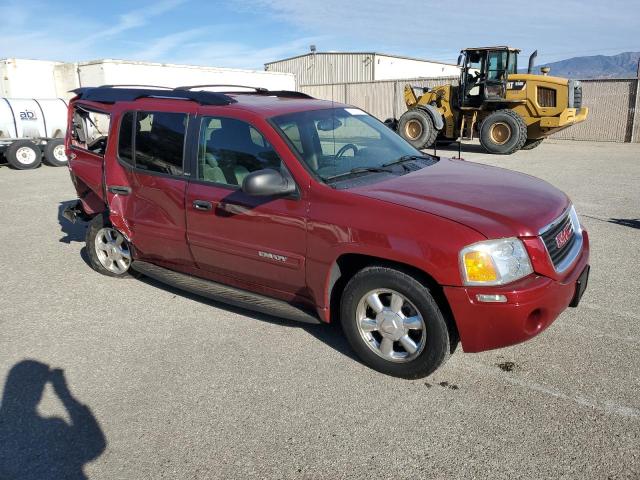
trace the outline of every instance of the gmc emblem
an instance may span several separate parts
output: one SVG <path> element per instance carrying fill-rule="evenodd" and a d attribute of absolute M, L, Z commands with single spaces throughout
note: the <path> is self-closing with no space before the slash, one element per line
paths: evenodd
<path fill-rule="evenodd" d="M 569 240 L 573 233 L 573 227 L 571 223 L 570 223 L 555 237 L 555 241 L 558 249 L 562 248 Z"/>

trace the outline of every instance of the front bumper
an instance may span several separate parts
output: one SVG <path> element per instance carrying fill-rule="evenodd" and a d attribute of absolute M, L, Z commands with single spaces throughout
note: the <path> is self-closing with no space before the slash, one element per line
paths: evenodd
<path fill-rule="evenodd" d="M 542 117 L 540 120 L 540 128 L 554 130 L 552 131 L 557 131 L 586 120 L 588 113 L 588 107 L 583 107 L 578 109 L 574 108 L 565 108 L 558 116 L 548 117 Z"/>
<path fill-rule="evenodd" d="M 571 304 L 576 292 L 576 284 L 582 273 L 588 265 L 589 255 L 588 238 L 585 231 L 583 249 L 571 267 L 561 280 L 556 280 L 535 273 L 512 284 L 498 287 L 444 287 L 444 292 L 452 311 L 458 330 L 464 352 L 477 352 L 504 347 L 525 341 L 541 333 Z M 507 297 L 507 303 L 483 303 L 476 299 L 476 294 L 501 294 Z"/>

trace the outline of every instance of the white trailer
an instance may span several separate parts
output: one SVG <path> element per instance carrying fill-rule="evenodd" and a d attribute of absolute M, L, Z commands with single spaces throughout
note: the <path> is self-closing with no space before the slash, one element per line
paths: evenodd
<path fill-rule="evenodd" d="M 15 99 L 0 97 L 0 153 L 3 153 L 8 163 L 13 167 L 20 170 L 35 168 L 40 165 L 43 158 L 47 164 L 54 166 L 62 166 L 67 164 L 64 146 L 64 139 L 67 121 L 67 102 L 60 98 L 38 99 Z"/>
<path fill-rule="evenodd" d="M 75 84 L 72 88 L 93 86 L 127 84 L 154 85 L 174 88 L 178 86 L 208 84 L 241 85 L 264 88 L 271 90 L 296 90 L 296 76 L 290 73 L 271 72 L 252 70 L 186 65 L 142 62 L 106 59 L 95 61 L 78 63 L 74 78 L 70 71 L 69 77 Z"/>

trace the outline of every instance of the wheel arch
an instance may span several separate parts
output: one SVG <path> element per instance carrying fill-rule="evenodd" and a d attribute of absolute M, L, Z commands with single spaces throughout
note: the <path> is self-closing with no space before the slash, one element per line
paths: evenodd
<path fill-rule="evenodd" d="M 342 254 L 335 259 L 331 266 L 327 282 L 326 301 L 329 308 L 327 319 L 331 322 L 337 321 L 340 313 L 340 303 L 343 291 L 347 283 L 358 271 L 370 266 L 380 266 L 395 269 L 411 276 L 427 287 L 434 298 L 444 317 L 450 334 L 452 354 L 459 340 L 457 327 L 449 304 L 442 287 L 429 272 L 409 264 L 400 261 L 359 253 L 351 252 Z"/>
<path fill-rule="evenodd" d="M 441 131 L 444 127 L 444 121 L 441 113 L 435 106 L 428 104 L 422 104 L 415 107 L 415 108 L 426 112 L 431 118 L 434 124 L 434 126 L 437 131 Z"/>

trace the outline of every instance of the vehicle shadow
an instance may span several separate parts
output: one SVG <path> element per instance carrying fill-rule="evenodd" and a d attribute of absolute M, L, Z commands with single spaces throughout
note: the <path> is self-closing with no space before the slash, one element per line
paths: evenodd
<path fill-rule="evenodd" d="M 607 222 L 635 229 L 640 229 L 640 219 L 626 219 L 614 218 L 610 218 Z"/>
<path fill-rule="evenodd" d="M 451 157 L 449 158 L 456 157 L 457 159 L 459 150 L 457 141 L 448 145 L 436 145 L 436 155 L 440 156 Z M 487 153 L 481 145 L 477 143 L 467 143 L 461 142 L 460 147 L 460 153 Z M 430 148 L 422 150 L 427 153 L 433 154 L 434 150 L 432 146 Z"/>
<path fill-rule="evenodd" d="M 58 211 L 58 220 L 60 227 L 60 229 L 64 236 L 58 240 L 61 242 L 68 244 L 72 242 L 84 242 L 86 230 L 86 223 L 81 221 L 74 223 L 71 222 L 63 216 L 64 210 L 69 206 L 75 204 L 78 200 L 71 200 L 69 201 L 64 201 L 59 204 Z"/>
<path fill-rule="evenodd" d="M 293 328 L 301 328 L 314 337 L 350 359 L 361 363 L 351 349 L 346 339 L 338 322 L 334 321 L 329 324 L 309 324 L 294 321 L 258 312 L 217 301 L 195 294 L 177 288 L 146 276 L 142 275 L 137 279 L 153 287 L 162 289 L 173 294 L 233 313 L 241 315 L 260 321 Z"/>
<path fill-rule="evenodd" d="M 0 406 L 0 478 L 5 479 L 42 480 L 53 479 L 87 479 L 82 469 L 86 463 L 99 457 L 106 448 L 106 439 L 97 421 L 89 408 L 74 398 L 67 385 L 64 373 L 61 369 L 52 369 L 46 364 L 33 360 L 23 360 L 12 367 L 6 379 Z M 47 383 L 51 384 L 53 390 L 67 412 L 70 423 L 59 417 L 45 417 L 39 414 L 38 407 Z"/>

